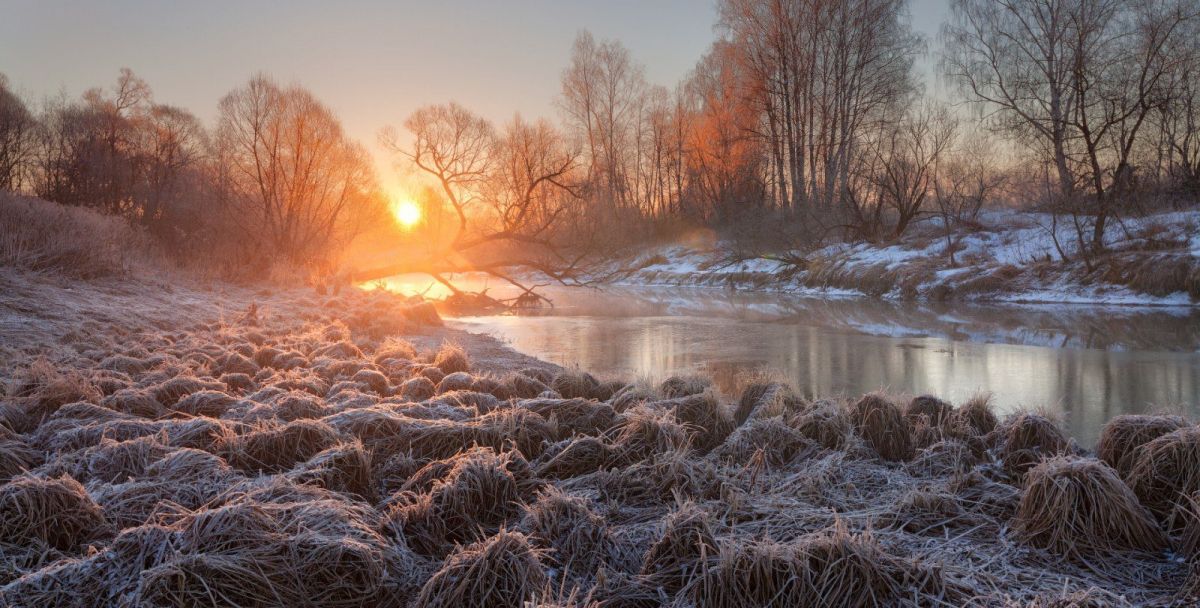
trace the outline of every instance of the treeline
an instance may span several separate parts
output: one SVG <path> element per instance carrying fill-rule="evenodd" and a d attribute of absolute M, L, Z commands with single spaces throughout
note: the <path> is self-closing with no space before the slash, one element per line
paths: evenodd
<path fill-rule="evenodd" d="M 121 216 L 155 236 L 167 252 L 183 262 L 208 266 L 207 270 L 233 275 L 262 273 L 279 263 L 308 267 L 325 265 L 366 223 L 386 211 L 366 150 L 346 137 L 332 112 L 301 87 L 283 87 L 259 75 L 220 100 L 218 122 L 208 129 L 188 110 L 155 102 L 150 86 L 126 68 L 111 88 L 87 90 L 79 99 L 56 98 L 33 111 L 0 81 L 0 189 L 26 191 L 44 199 Z"/>
<path fill-rule="evenodd" d="M 1061 256 L 1091 259 L 1105 250 L 1107 229 L 1124 215 L 1168 204 L 1193 204 L 1200 192 L 1200 6 L 1191 0 L 951 0 L 952 16 L 935 42 L 913 31 L 907 0 L 718 0 L 717 38 L 687 77 L 671 89 L 647 82 L 642 67 L 622 44 L 579 34 L 562 73 L 559 121 L 515 119 L 499 127 L 455 103 L 421 108 L 406 119 L 403 131 L 385 129 L 380 141 L 435 185 L 422 200 L 428 216 L 449 218 L 437 252 L 443 273 L 490 261 L 494 273 L 532 267 L 557 278 L 577 276 L 589 255 L 703 225 L 750 246 L 811 246 L 834 239 L 888 240 L 901 236 L 922 217 L 938 216 L 947 228 L 973 225 L 980 208 L 995 204 L 1032 205 L 1074 229 L 1075 242 L 1060 244 Z M 221 100 L 218 123 L 207 129 L 185 110 L 156 103 L 147 84 L 125 70 L 115 86 L 31 108 L 0 87 L 0 188 L 22 189 L 61 203 L 99 208 L 143 225 L 184 256 L 217 250 L 238 261 L 284 259 L 303 265 L 328 265 L 351 238 L 387 210 L 365 151 L 345 136 L 333 114 L 307 91 L 257 77 Z M 928 53 L 955 91 L 948 100 L 925 93 L 915 64 Z"/>
<path fill-rule="evenodd" d="M 568 135 L 582 141 L 589 195 L 595 203 L 660 223 L 683 218 L 758 240 L 781 235 L 795 244 L 834 238 L 898 238 L 916 219 L 936 214 L 948 224 L 970 223 L 984 204 L 1019 203 L 1049 211 L 1075 226 L 1077 245 L 1061 249 L 1086 254 L 1103 251 L 1106 226 L 1121 215 L 1164 204 L 1194 203 L 1200 193 L 1200 8 L 1192 0 L 951 0 L 952 16 L 935 42 L 914 33 L 905 0 L 719 0 L 718 40 L 674 92 L 644 83 L 641 70 L 619 44 L 579 37 L 563 79 L 562 103 Z M 940 73 L 955 87 L 950 99 L 925 94 L 913 64 L 926 52 L 934 57 Z"/>

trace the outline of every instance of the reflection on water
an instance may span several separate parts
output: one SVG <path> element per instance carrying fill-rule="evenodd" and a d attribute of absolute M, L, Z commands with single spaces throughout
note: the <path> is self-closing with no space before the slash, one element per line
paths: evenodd
<path fill-rule="evenodd" d="M 1021 407 L 1044 407 L 1062 414 L 1074 436 L 1087 445 L 1093 443 L 1104 421 L 1117 414 L 1180 408 L 1194 417 L 1200 412 L 1200 312 L 1188 309 L 987 306 L 967 304 L 935 305 L 858 300 L 825 300 L 773 294 L 745 294 L 701 289 L 641 288 L 604 290 L 558 289 L 549 292 L 557 307 L 538 316 L 463 317 L 452 322 L 467 330 L 497 335 L 518 350 L 561 365 L 574 366 L 602 375 L 641 378 L 655 383 L 672 374 L 700 372 L 713 377 L 721 391 L 734 397 L 750 376 L 763 373 L 786 380 L 809 396 L 855 395 L 882 388 L 901 393 L 931 393 L 960 402 L 979 389 L 991 391 L 1001 412 Z"/>

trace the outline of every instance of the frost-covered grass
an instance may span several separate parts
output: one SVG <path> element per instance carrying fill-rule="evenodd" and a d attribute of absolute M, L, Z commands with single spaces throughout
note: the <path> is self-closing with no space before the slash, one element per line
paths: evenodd
<path fill-rule="evenodd" d="M 1015 606 L 1081 603 L 1116 606 L 1186 604 L 1200 585 L 1188 564 L 1193 516 L 1182 501 L 1196 491 L 1196 431 L 1108 433 L 1127 466 L 1121 476 L 1071 442 L 1054 419 L 1028 412 L 998 422 L 984 396 L 956 406 L 926 395 L 912 399 L 873 394 L 849 400 L 805 400 L 778 382 L 752 384 L 736 403 L 724 402 L 704 378 L 671 378 L 657 387 L 607 380 L 518 358 L 479 338 L 440 329 L 424 304 L 381 291 L 322 296 L 300 291 L 101 282 L 62 283 L 6 270 L 0 297 L 0 328 L 23 328 L 5 343 L 0 404 L 0 606 L 87 605 L 545 606 L 599 608 L 603 606 Z"/>
<path fill-rule="evenodd" d="M 752 259 L 736 259 L 724 245 L 706 251 L 674 246 L 655 251 L 647 263 L 628 280 L 635 283 L 715 286 L 742 289 L 764 289 L 838 297 L 865 295 L 892 299 L 975 300 L 1109 304 L 1193 305 L 1200 301 L 1200 220 L 1200 211 L 1163 213 L 1111 223 L 1107 230 L 1108 252 L 1096 259 L 1090 270 L 1075 249 L 1074 228 L 1067 219 L 1060 218 L 1055 229 L 1050 215 L 997 209 L 980 216 L 980 229 L 957 232 L 949 242 L 935 219 L 918 226 L 897 243 L 837 243 L 809 252 L 783 252 Z"/>
<path fill-rule="evenodd" d="M 0 266 L 14 267 L 28 270 L 60 273 L 75 278 L 92 278 L 125 274 L 135 265 L 145 265 L 151 257 L 150 240 L 131 227 L 124 220 L 79 207 L 69 207 L 38 199 L 0 192 Z"/>

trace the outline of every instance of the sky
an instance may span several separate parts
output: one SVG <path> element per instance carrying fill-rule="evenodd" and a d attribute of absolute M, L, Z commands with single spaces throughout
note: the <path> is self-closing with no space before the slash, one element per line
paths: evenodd
<path fill-rule="evenodd" d="M 671 87 L 686 75 L 713 40 L 716 11 L 714 0 L 451 0 L 412 2 L 243 1 L 165 2 L 157 0 L 0 0 L 0 69 L 17 91 L 34 100 L 64 92 L 73 98 L 92 86 L 111 86 L 121 67 L 128 67 L 149 83 L 158 102 L 184 107 L 212 125 L 220 97 L 262 71 L 283 82 L 302 84 L 336 112 L 349 134 L 372 150 L 385 181 L 391 172 L 387 156 L 375 139 L 380 127 L 400 124 L 409 113 L 423 105 L 454 100 L 498 123 L 518 112 L 529 118 L 558 116 L 554 103 L 576 33 L 587 28 L 599 39 L 620 40 L 644 67 L 649 81 Z M 948 12 L 948 0 L 911 0 L 914 27 L 932 38 Z"/>

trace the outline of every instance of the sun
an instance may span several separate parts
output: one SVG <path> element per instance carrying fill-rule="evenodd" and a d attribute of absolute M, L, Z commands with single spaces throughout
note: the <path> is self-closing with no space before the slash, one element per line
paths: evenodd
<path fill-rule="evenodd" d="M 402 227 L 411 228 L 421 221 L 422 213 L 420 206 L 414 201 L 410 199 L 403 199 L 398 201 L 393 202 L 391 206 L 391 211 L 396 220 Z"/>

